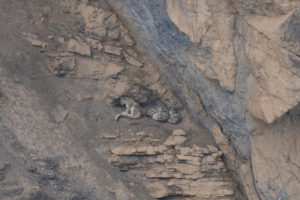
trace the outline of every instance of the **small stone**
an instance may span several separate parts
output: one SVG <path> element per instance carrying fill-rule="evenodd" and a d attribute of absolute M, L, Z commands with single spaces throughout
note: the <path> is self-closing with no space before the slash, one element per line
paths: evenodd
<path fill-rule="evenodd" d="M 89 56 L 91 55 L 91 51 L 89 46 L 86 44 L 80 41 L 74 40 L 75 39 L 70 39 L 67 46 L 67 50 L 70 52 L 77 53 L 84 56 Z"/>
<path fill-rule="evenodd" d="M 180 129 L 177 129 L 173 130 L 173 131 L 172 135 L 177 136 L 186 136 L 186 132 L 184 130 Z"/>
<path fill-rule="evenodd" d="M 36 39 L 33 39 L 31 42 L 33 47 L 34 46 L 45 48 L 47 45 L 47 43 L 41 41 Z"/>
<path fill-rule="evenodd" d="M 109 45 L 105 45 L 104 48 L 104 52 L 106 53 L 115 55 L 120 56 L 121 54 L 122 48 L 114 46 Z"/>

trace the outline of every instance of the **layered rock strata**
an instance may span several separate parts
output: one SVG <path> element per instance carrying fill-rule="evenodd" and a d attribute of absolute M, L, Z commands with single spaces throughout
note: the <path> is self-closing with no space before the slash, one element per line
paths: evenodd
<path fill-rule="evenodd" d="M 159 139 L 156 134 L 143 131 L 127 135 L 105 132 L 100 134 L 105 140 L 105 144 L 109 150 L 106 153 L 107 160 L 114 166 L 118 168 L 122 171 L 143 181 L 146 187 L 154 198 L 177 199 L 214 199 L 218 200 L 223 199 L 236 199 L 238 194 L 234 183 L 225 167 L 221 157 L 224 154 L 213 145 L 201 147 L 195 144 L 191 146 L 185 145 L 189 141 L 186 132 L 181 129 L 174 129 L 172 133 L 164 140 Z M 102 151 L 100 147 L 98 151 Z M 103 151 L 99 153 L 105 154 Z"/>

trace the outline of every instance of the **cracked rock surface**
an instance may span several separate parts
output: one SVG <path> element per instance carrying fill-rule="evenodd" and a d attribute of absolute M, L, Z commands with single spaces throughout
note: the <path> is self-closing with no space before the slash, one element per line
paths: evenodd
<path fill-rule="evenodd" d="M 225 200 L 241 199 L 258 200 L 296 200 L 300 195 L 299 170 L 300 70 L 300 40 L 299 36 L 300 4 L 299 0 L 189 0 L 185 1 L 175 0 L 150 1 L 146 0 L 75 0 L 45 1 L 1 0 L 0 12 L 0 200 L 118 200 L 143 199 L 189 200 L 200 199 Z M 178 110 L 183 119 L 179 124 L 161 123 L 146 116 L 145 111 L 156 101 L 161 101 L 168 108 Z M 124 109 L 119 102 L 122 97 L 130 97 L 142 107 L 142 118 L 135 120 L 123 118 L 117 122 L 113 118 Z"/>
<path fill-rule="evenodd" d="M 0 10 L 0 37 L 0 200 L 98 200 L 202 199 L 228 200 L 242 198 L 242 193 L 222 159 L 223 153 L 207 130 L 194 122 L 190 114 L 176 93 L 169 80 L 149 59 L 127 28 L 110 8 L 105 1 L 75 1 L 71 0 L 55 1 L 1 1 Z M 178 110 L 183 118 L 180 124 L 160 123 L 144 115 L 141 119 L 133 120 L 123 118 L 118 121 L 114 120 L 115 115 L 121 112 L 120 99 L 123 95 L 131 97 L 145 109 L 155 101 L 161 101 L 168 107 Z M 226 138 L 221 139 L 226 144 Z"/>

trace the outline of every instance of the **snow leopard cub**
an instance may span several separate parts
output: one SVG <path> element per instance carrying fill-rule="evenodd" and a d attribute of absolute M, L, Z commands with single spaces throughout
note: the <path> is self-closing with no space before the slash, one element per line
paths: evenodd
<path fill-rule="evenodd" d="M 175 108 L 170 108 L 169 111 L 169 115 L 168 122 L 174 124 L 176 124 L 180 122 L 181 121 L 181 117 Z"/>
<path fill-rule="evenodd" d="M 150 116 L 153 119 L 160 122 L 164 122 L 168 121 L 169 117 L 169 112 L 166 105 L 163 102 L 157 101 L 153 103 L 147 111 L 146 115 Z"/>
<path fill-rule="evenodd" d="M 121 97 L 120 101 L 120 105 L 125 106 L 126 108 L 126 110 L 121 113 L 117 115 L 116 114 L 115 120 L 119 121 L 117 120 L 122 117 L 123 117 L 131 119 L 136 119 L 141 118 L 142 114 L 142 110 L 139 104 L 131 98 L 129 97 Z"/>

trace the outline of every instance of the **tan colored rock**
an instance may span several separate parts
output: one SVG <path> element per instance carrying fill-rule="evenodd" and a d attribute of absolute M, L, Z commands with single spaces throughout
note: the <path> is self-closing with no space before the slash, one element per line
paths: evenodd
<path fill-rule="evenodd" d="M 187 34 L 192 42 L 196 43 L 200 42 L 201 39 L 205 33 L 206 30 L 205 23 L 208 19 L 210 16 L 209 8 L 207 5 L 205 0 L 189 0 L 185 1 L 175 0 L 167 0 L 167 8 L 168 14 L 171 19 L 180 30 Z"/>
<path fill-rule="evenodd" d="M 173 129 L 172 135 L 177 136 L 186 136 L 186 132 L 184 130 L 180 129 L 175 129 L 174 131 Z"/>
<path fill-rule="evenodd" d="M 31 42 L 32 46 L 40 47 L 44 48 L 49 44 L 38 39 L 38 36 L 30 33 L 24 32 L 22 32 L 22 37 L 26 40 L 30 42 Z"/>
<path fill-rule="evenodd" d="M 105 53 L 111 54 L 119 56 L 121 55 L 122 49 L 123 48 L 109 45 L 104 45 L 103 49 Z"/>
<path fill-rule="evenodd" d="M 174 0 L 167 0 L 167 7 L 168 15 L 178 28 L 189 36 L 191 41 L 195 43 L 201 43 L 200 49 L 193 49 L 187 53 L 190 58 L 207 78 L 218 80 L 221 86 L 225 89 L 231 91 L 235 91 L 236 62 L 234 48 L 232 39 L 234 35 L 234 31 L 235 17 L 231 11 L 233 9 L 224 1 L 220 1 L 190 0 L 186 1 Z M 203 49 L 209 49 L 208 53 Z M 219 8 L 223 12 L 218 12 Z"/>
<path fill-rule="evenodd" d="M 115 64 L 111 62 L 109 63 L 108 63 L 104 70 L 104 73 L 106 77 L 115 76 L 122 72 L 124 69 L 125 68 L 120 65 Z"/>
<path fill-rule="evenodd" d="M 105 19 L 104 23 L 107 27 L 108 29 L 112 29 L 116 27 L 117 25 L 118 27 L 118 19 L 116 15 L 112 13 L 111 14 L 111 15 Z"/>
<path fill-rule="evenodd" d="M 273 125 L 263 125 L 252 137 L 251 143 L 252 145 L 252 166 L 257 190 L 262 200 L 283 198 L 298 199 L 300 194 L 300 185 L 299 181 L 300 175 L 300 155 L 299 151 L 300 143 L 300 122 L 300 116 L 287 116 L 282 117 L 280 121 L 276 121 Z M 265 189 L 272 186 L 273 190 Z"/>
<path fill-rule="evenodd" d="M 33 39 L 31 42 L 33 47 L 34 46 L 45 48 L 47 45 L 47 43 L 41 41 L 36 39 Z"/>
<path fill-rule="evenodd" d="M 234 194 L 233 187 L 232 183 L 215 180 L 207 178 L 202 179 L 197 181 L 179 180 L 174 179 L 168 182 L 168 186 L 174 186 L 180 188 L 174 192 L 179 195 L 188 195 L 195 196 L 199 199 L 212 199 L 224 197 L 229 196 L 229 197 L 233 195 Z"/>
<path fill-rule="evenodd" d="M 162 198 L 168 196 L 170 194 L 169 189 L 166 185 L 166 183 L 162 181 L 154 181 L 156 182 L 152 182 L 146 185 L 146 186 L 150 193 L 153 198 Z"/>
<path fill-rule="evenodd" d="M 246 20 L 239 20 L 238 27 L 240 32 L 246 37 L 245 46 L 245 53 L 249 61 L 251 68 L 251 72 L 246 80 L 246 106 L 253 116 L 266 122 L 271 123 L 278 118 L 297 105 L 300 101 L 300 71 L 295 67 L 292 58 L 296 56 L 291 51 L 284 48 L 282 43 L 279 40 L 282 24 L 289 19 L 289 15 L 278 18 L 246 18 Z"/>
<path fill-rule="evenodd" d="M 77 53 L 84 56 L 89 56 L 91 55 L 91 51 L 89 46 L 86 44 L 80 41 L 78 41 L 74 39 L 70 39 L 67 45 L 67 50 L 70 52 Z"/>
<path fill-rule="evenodd" d="M 170 135 L 164 143 L 164 145 L 169 146 L 181 145 L 182 144 L 186 141 L 187 138 L 182 136 L 175 136 L 171 135 L 171 137 Z"/>
<path fill-rule="evenodd" d="M 218 160 L 223 154 L 223 152 L 221 151 L 217 151 L 219 152 L 213 153 L 210 155 L 216 160 Z"/>
<path fill-rule="evenodd" d="M 215 146 L 209 145 L 207 145 L 208 150 L 212 153 L 217 153 L 218 151 L 218 150 Z"/>
<path fill-rule="evenodd" d="M 64 44 L 65 40 L 63 37 L 60 37 L 56 39 L 62 44 Z"/>
<path fill-rule="evenodd" d="M 209 152 L 208 148 L 204 147 L 200 147 L 196 145 L 192 145 L 194 146 L 192 148 L 188 147 L 175 147 L 175 149 L 179 151 L 180 154 L 188 156 L 201 157 L 205 156 L 204 155 L 204 154 L 208 154 Z"/>
<path fill-rule="evenodd" d="M 82 4 L 80 8 L 80 11 L 83 18 L 85 22 L 85 28 L 86 32 L 95 34 L 101 39 L 105 38 L 107 33 L 105 32 L 107 32 L 106 28 L 107 26 L 105 23 L 105 19 L 111 15 L 111 13 L 107 11 L 100 8 L 84 4 Z"/>
<path fill-rule="evenodd" d="M 33 46 L 44 48 L 47 48 L 45 47 L 49 44 L 46 42 L 44 42 L 38 39 L 38 36 L 30 33 L 24 32 L 22 32 L 22 37 L 26 40 L 32 43 L 30 44 Z"/>
<path fill-rule="evenodd" d="M 154 146 L 147 144 L 136 144 L 134 145 L 127 145 L 115 147 L 111 149 L 112 153 L 116 154 L 117 155 L 153 155 L 162 154 L 166 149 L 166 147 L 162 145 L 158 146 Z"/>

